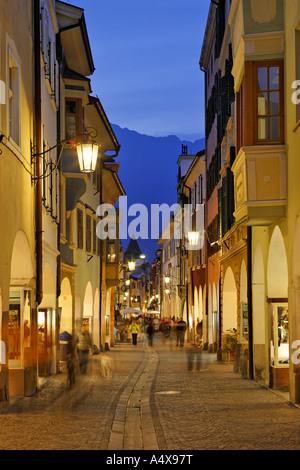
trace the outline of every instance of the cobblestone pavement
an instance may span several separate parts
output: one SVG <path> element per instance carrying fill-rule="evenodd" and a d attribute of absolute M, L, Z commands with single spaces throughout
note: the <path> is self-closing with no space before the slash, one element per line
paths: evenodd
<path fill-rule="evenodd" d="M 62 373 L 48 381 L 37 395 L 20 399 L 0 412 L 0 450 L 21 450 L 25 449 L 44 450 L 207 450 L 300 450 L 300 410 L 282 397 L 259 386 L 256 382 L 243 379 L 232 371 L 232 365 L 217 362 L 214 355 L 201 352 L 201 367 L 188 370 L 189 345 L 179 349 L 171 342 L 162 343 L 160 338 L 156 338 L 153 349 L 140 342 L 135 348 L 129 344 L 119 344 L 110 351 L 92 357 L 89 366 L 89 373 L 85 376 L 76 375 L 76 384 L 72 390 L 66 390 L 66 374 Z M 108 378 L 103 377 L 100 361 L 103 356 L 110 360 L 111 374 Z"/>

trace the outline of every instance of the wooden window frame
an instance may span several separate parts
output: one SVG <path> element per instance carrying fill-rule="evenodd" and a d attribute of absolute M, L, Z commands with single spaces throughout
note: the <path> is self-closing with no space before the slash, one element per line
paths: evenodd
<path fill-rule="evenodd" d="M 13 141 L 20 149 L 21 147 L 21 73 L 20 64 L 15 55 L 13 51 L 9 47 L 8 56 L 8 88 L 7 86 L 8 94 L 8 119 L 9 139 Z"/>
<path fill-rule="evenodd" d="M 284 144 L 284 68 L 283 70 L 284 64 L 282 60 L 272 60 L 268 61 L 254 62 L 254 73 L 253 77 L 254 83 L 254 143 L 255 145 Z M 264 116 L 269 120 L 271 116 L 279 116 L 279 139 L 258 139 L 258 121 L 259 117 L 258 112 L 258 68 L 270 68 L 272 67 L 279 67 L 279 115 L 270 115 L 268 110 L 268 114 Z M 267 92 L 274 91 L 269 89 L 268 89 Z M 269 132 L 268 135 L 269 138 Z"/>
<path fill-rule="evenodd" d="M 244 92 L 245 88 L 245 83 L 244 79 L 243 79 L 238 92 L 236 94 L 236 145 L 237 151 L 238 153 L 239 149 L 243 147 L 245 142 L 245 117 L 244 113 L 245 103 L 245 96 Z"/>
<path fill-rule="evenodd" d="M 106 245 L 106 263 L 109 264 L 116 264 L 117 262 L 117 249 L 116 242 L 115 240 L 113 241 L 109 241 Z M 110 255 L 113 254 L 115 257 L 113 261 L 110 259 Z M 111 250 L 112 248 L 112 252 Z"/>
<path fill-rule="evenodd" d="M 80 98 L 76 98 L 66 97 L 65 100 L 65 133 L 67 137 L 67 126 L 66 122 L 68 116 L 75 116 L 76 118 L 76 126 L 75 135 L 78 135 L 83 133 L 83 127 L 84 129 L 83 120 L 83 110 L 82 101 Z M 67 103 L 68 101 L 76 103 L 76 112 L 74 113 L 67 113 Z"/>

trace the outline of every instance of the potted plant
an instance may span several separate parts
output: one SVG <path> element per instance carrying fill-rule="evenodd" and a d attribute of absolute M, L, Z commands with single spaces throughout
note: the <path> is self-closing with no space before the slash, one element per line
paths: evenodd
<path fill-rule="evenodd" d="M 223 348 L 222 347 L 223 352 L 227 355 L 227 359 L 231 362 L 234 361 L 236 349 L 237 347 L 237 331 L 234 327 L 234 329 L 228 330 L 224 337 Z"/>

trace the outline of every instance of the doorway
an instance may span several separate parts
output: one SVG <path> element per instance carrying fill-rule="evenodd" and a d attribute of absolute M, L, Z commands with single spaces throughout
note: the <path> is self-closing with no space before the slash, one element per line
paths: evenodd
<path fill-rule="evenodd" d="M 56 330 L 55 325 L 55 310 L 51 309 L 39 309 L 38 314 L 38 333 L 37 337 L 38 357 L 38 376 L 43 377 L 50 375 L 52 372 L 51 367 L 54 353 L 53 346 L 55 343 L 55 334 Z"/>

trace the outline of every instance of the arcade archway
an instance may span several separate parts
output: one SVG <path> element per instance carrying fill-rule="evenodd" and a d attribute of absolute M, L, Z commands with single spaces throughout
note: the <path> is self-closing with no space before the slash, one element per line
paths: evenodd
<path fill-rule="evenodd" d="M 222 332 L 226 333 L 230 330 L 237 329 L 237 290 L 236 283 L 232 269 L 228 267 L 225 273 L 223 285 L 223 307 L 222 328 Z"/>
<path fill-rule="evenodd" d="M 268 299 L 271 326 L 270 337 L 270 345 L 271 365 L 278 368 L 288 368 L 289 356 L 289 329 L 288 306 L 288 269 L 286 253 L 284 241 L 282 234 L 278 226 L 276 226 L 272 235 L 269 247 L 267 270 L 267 277 Z"/>

